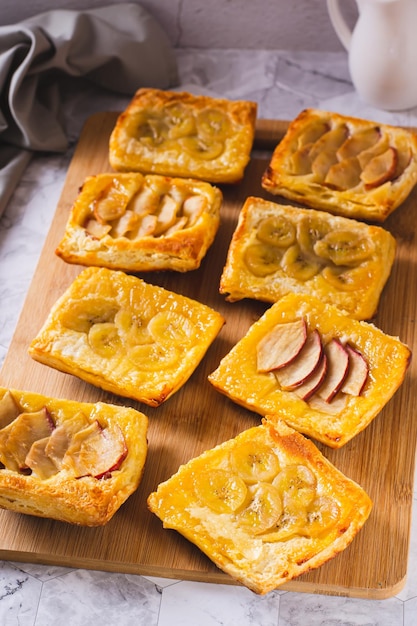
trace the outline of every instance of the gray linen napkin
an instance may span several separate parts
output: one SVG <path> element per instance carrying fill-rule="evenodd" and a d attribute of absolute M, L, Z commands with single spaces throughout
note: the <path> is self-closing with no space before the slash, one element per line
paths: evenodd
<path fill-rule="evenodd" d="M 68 140 L 62 121 L 62 105 L 59 82 L 65 77 L 82 77 L 101 87 L 121 94 L 132 95 L 140 87 L 166 88 L 175 85 L 177 80 L 177 69 L 175 55 L 166 34 L 150 14 L 138 4 L 124 3 L 86 11 L 56 10 L 46 12 L 13 25 L 0 26 L 0 216 L 34 151 L 61 152 L 68 148 Z"/>

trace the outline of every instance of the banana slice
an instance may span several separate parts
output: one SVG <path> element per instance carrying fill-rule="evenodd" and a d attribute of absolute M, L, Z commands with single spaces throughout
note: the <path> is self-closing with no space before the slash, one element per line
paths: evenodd
<path fill-rule="evenodd" d="M 311 258 L 307 258 L 303 254 L 299 245 L 295 244 L 286 251 L 282 259 L 281 266 L 285 273 L 289 276 L 303 282 L 309 280 L 319 273 L 321 268 L 321 264 Z"/>
<path fill-rule="evenodd" d="M 281 249 L 276 246 L 273 246 L 263 243 L 252 244 L 247 247 L 244 252 L 244 262 L 252 274 L 259 277 L 263 277 L 275 273 L 280 267 L 281 261 L 283 253 Z"/>
<path fill-rule="evenodd" d="M 296 231 L 295 227 L 291 221 L 283 216 L 270 216 L 261 221 L 258 227 L 256 237 L 262 242 L 271 245 L 286 248 L 294 244 L 296 237 Z"/>
<path fill-rule="evenodd" d="M 273 479 L 279 471 L 280 467 L 278 458 L 271 448 L 260 442 L 256 441 L 250 441 L 233 449 L 230 456 L 230 460 L 233 468 L 245 482 L 252 484 L 261 481 L 268 481 Z"/>
<path fill-rule="evenodd" d="M 114 321 L 125 344 L 130 346 L 139 344 L 152 343 L 154 341 L 148 330 L 146 320 L 135 314 L 130 310 L 121 308 L 116 315 Z"/>
<path fill-rule="evenodd" d="M 202 137 L 211 141 L 215 138 L 217 141 L 226 139 L 230 132 L 230 121 L 226 115 L 222 111 L 214 109 L 205 109 L 198 114 L 197 121 L 198 134 Z"/>
<path fill-rule="evenodd" d="M 297 226 L 297 240 L 303 254 L 309 258 L 316 260 L 317 258 L 314 249 L 316 242 L 326 236 L 331 230 L 329 223 L 317 217 L 303 217 L 299 222 Z"/>
<path fill-rule="evenodd" d="M 134 366 L 143 371 L 152 372 L 159 372 L 176 367 L 180 360 L 181 354 L 179 350 L 174 346 L 163 346 L 156 343 L 150 343 L 133 346 L 129 348 L 127 354 L 128 358 Z"/>
<path fill-rule="evenodd" d="M 335 525 L 340 515 L 340 508 L 336 500 L 328 496 L 319 496 L 310 504 L 307 510 L 307 524 L 305 527 L 305 532 L 308 536 L 313 537 L 320 535 L 323 532 L 328 531 L 331 527 Z"/>
<path fill-rule="evenodd" d="M 245 502 L 247 498 L 248 489 L 244 481 L 236 474 L 227 470 L 221 469 L 215 469 L 196 474 L 193 479 L 193 484 L 194 490 L 201 504 L 206 505 L 211 509 L 217 513 L 233 513 L 240 509 Z"/>
<path fill-rule="evenodd" d="M 111 322 L 105 322 L 103 323 L 95 323 L 90 329 L 88 333 L 88 342 L 93 351 L 105 358 L 109 358 L 120 352 L 123 344 L 117 328 L 115 324 Z"/>
<path fill-rule="evenodd" d="M 165 113 L 169 119 L 169 124 L 168 137 L 171 139 L 176 139 L 189 136 L 196 134 L 196 122 L 194 116 L 189 113 L 180 103 L 178 103 L 165 108 Z"/>
<path fill-rule="evenodd" d="M 262 482 L 248 487 L 248 494 L 250 498 L 250 502 L 237 516 L 237 523 L 243 527 L 248 531 L 256 535 L 263 533 L 274 525 L 279 518 L 282 512 L 282 503 L 279 492 L 271 483 L 265 482 Z"/>
<path fill-rule="evenodd" d="M 317 482 L 315 476 L 311 470 L 305 465 L 298 464 L 287 466 L 280 471 L 274 479 L 272 484 L 278 489 L 283 501 L 284 507 L 294 510 L 308 506 L 314 499 L 316 495 Z"/>
<path fill-rule="evenodd" d="M 307 523 L 307 510 L 303 507 L 288 507 L 284 505 L 282 513 L 274 526 L 262 535 L 262 541 L 267 542 L 272 542 L 285 541 L 296 535 L 300 535 L 304 534 L 303 530 Z"/>
<path fill-rule="evenodd" d="M 195 327 L 193 323 L 183 315 L 170 311 L 161 311 L 151 318 L 148 324 L 148 331 L 153 340 L 162 344 L 171 343 L 181 345 L 188 343 L 192 338 L 195 332 Z"/>
<path fill-rule="evenodd" d="M 66 307 L 62 309 L 61 318 L 61 323 L 66 328 L 77 332 L 88 333 L 91 327 L 98 322 L 113 322 L 118 310 L 118 306 L 115 306 L 114 301 L 103 298 L 92 297 L 91 299 L 79 301 L 69 301 Z"/>
<path fill-rule="evenodd" d="M 150 146 L 162 144 L 169 134 L 169 126 L 168 122 L 157 114 L 152 115 L 148 115 L 138 127 L 138 136 L 140 141 L 145 145 L 150 145 Z"/>
<path fill-rule="evenodd" d="M 345 291 L 353 291 L 360 288 L 365 289 L 367 288 L 372 279 L 366 267 L 360 266 L 353 268 L 346 266 L 327 266 L 322 271 L 321 275 L 323 279 L 338 290 Z"/>
<path fill-rule="evenodd" d="M 178 141 L 181 147 L 190 155 L 199 159 L 206 160 L 213 160 L 219 157 L 223 153 L 225 145 L 222 141 L 207 140 L 197 137 L 181 137 Z"/>
<path fill-rule="evenodd" d="M 368 258 L 374 251 L 374 244 L 371 239 L 352 231 L 336 231 L 327 234 L 326 236 L 315 243 L 314 248 L 314 252 L 320 257 L 324 259 L 329 260 L 337 266 L 356 266 Z"/>

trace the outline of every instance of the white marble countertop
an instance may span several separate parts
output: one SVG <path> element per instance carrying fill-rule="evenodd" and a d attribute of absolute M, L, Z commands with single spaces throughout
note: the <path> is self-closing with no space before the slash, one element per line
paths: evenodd
<path fill-rule="evenodd" d="M 405 587 L 397 596 L 384 600 L 369 600 L 278 591 L 259 597 L 243 587 L 191 582 L 0 561 L 0 621 L 1 625 L 52 626 L 61 621 L 71 626 L 98 624 L 102 626 L 145 624 L 149 626 L 213 626 L 217 625 L 262 626 L 336 625 L 414 626 L 417 622 L 417 522 L 412 527 L 408 575 Z M 417 109 L 399 113 L 389 113 L 366 106 L 355 93 L 349 78 L 345 53 L 308 53 L 276 51 L 198 50 L 178 50 L 181 89 L 233 98 L 256 100 L 260 118 L 291 119 L 307 106 L 311 106 L 395 124 L 417 126 Z M 121 110 L 127 103 L 127 99 L 101 92 L 88 85 L 81 89 L 69 87 L 65 99 L 65 113 L 70 144 L 67 153 L 59 155 L 38 155 L 32 159 L 0 222 L 0 364 L 6 355 L 46 235 L 57 205 L 73 150 L 83 124 L 90 114 L 100 110 Z M 417 493 L 414 487 L 413 504 L 417 511 Z"/>

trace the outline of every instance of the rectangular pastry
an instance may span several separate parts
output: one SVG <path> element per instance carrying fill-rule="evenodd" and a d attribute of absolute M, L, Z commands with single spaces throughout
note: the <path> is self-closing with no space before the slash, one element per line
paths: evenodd
<path fill-rule="evenodd" d="M 157 407 L 178 390 L 190 377 L 224 324 L 223 317 L 208 306 L 160 287 L 151 285 L 134 276 L 130 276 L 120 271 L 91 267 L 83 270 L 55 304 L 43 326 L 30 345 L 29 353 L 33 359 L 79 378 L 105 390 Z"/>
<path fill-rule="evenodd" d="M 411 350 L 397 338 L 387 335 L 372 324 L 351 319 L 336 308 L 312 296 L 288 294 L 268 309 L 250 328 L 247 333 L 222 360 L 216 370 L 208 378 L 216 389 L 237 403 L 262 415 L 278 415 L 298 431 L 333 448 L 340 448 L 370 424 L 401 385 L 411 358 Z"/>
<path fill-rule="evenodd" d="M 162 520 L 164 528 L 174 529 L 196 545 L 220 568 L 236 580 L 258 594 L 265 594 L 296 577 L 318 567 L 345 549 L 361 529 L 369 516 L 372 506 L 370 498 L 360 486 L 345 476 L 324 457 L 314 444 L 280 420 L 273 424 L 264 419 L 262 424 L 247 430 L 181 466 L 176 474 L 158 486 L 157 490 L 148 497 L 149 509 Z"/>
<path fill-rule="evenodd" d="M 19 513 L 54 519 L 72 524 L 94 526 L 105 525 L 139 485 L 146 462 L 148 417 L 134 409 L 99 402 L 87 403 L 54 398 L 31 392 L 0 387 L 0 507 Z"/>
<path fill-rule="evenodd" d="M 173 270 L 182 272 L 197 269 L 215 237 L 219 225 L 222 196 L 220 190 L 205 182 L 134 173 L 104 173 L 86 178 L 72 208 L 63 238 L 55 253 L 67 262 L 91 266 L 100 266 L 134 272 L 162 270 Z"/>
<path fill-rule="evenodd" d="M 249 161 L 254 138 L 257 103 L 246 101 L 235 101 L 184 92 L 173 92 L 147 88 L 138 90 L 124 112 L 119 116 L 110 138 L 109 151 L 110 164 L 116 171 L 136 171 L 173 176 L 197 178 L 214 183 L 235 183 L 242 179 L 246 166 Z"/>
<path fill-rule="evenodd" d="M 396 242 L 393 236 L 381 227 L 334 215 L 326 212 L 281 205 L 258 198 L 248 197 L 240 213 L 238 223 L 230 244 L 226 264 L 220 280 L 220 293 L 227 294 L 228 301 L 234 301 L 244 298 L 253 298 L 273 303 L 289 292 L 316 296 L 324 302 L 333 304 L 354 319 L 370 319 L 376 312 L 382 290 L 389 276 L 395 258 Z"/>
<path fill-rule="evenodd" d="M 286 135 L 274 150 L 270 163 L 262 179 L 262 186 L 269 192 L 316 209 L 322 209 L 338 215 L 382 223 L 407 197 L 417 182 L 417 134 L 407 129 L 315 109 L 305 109 L 289 125 Z"/>

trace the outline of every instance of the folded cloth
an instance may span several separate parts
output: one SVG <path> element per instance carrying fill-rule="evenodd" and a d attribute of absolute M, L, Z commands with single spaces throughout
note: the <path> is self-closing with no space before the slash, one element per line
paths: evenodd
<path fill-rule="evenodd" d="M 59 82 L 65 76 L 82 77 L 101 87 L 122 94 L 131 95 L 141 86 L 164 88 L 177 84 L 176 57 L 166 34 L 150 14 L 138 4 L 122 3 L 97 9 L 77 11 L 69 10 L 54 10 L 40 14 L 13 25 L 0 26 L 0 215 L 5 207 L 33 151 L 62 152 L 68 148 L 68 139 L 62 121 L 62 105 Z"/>

